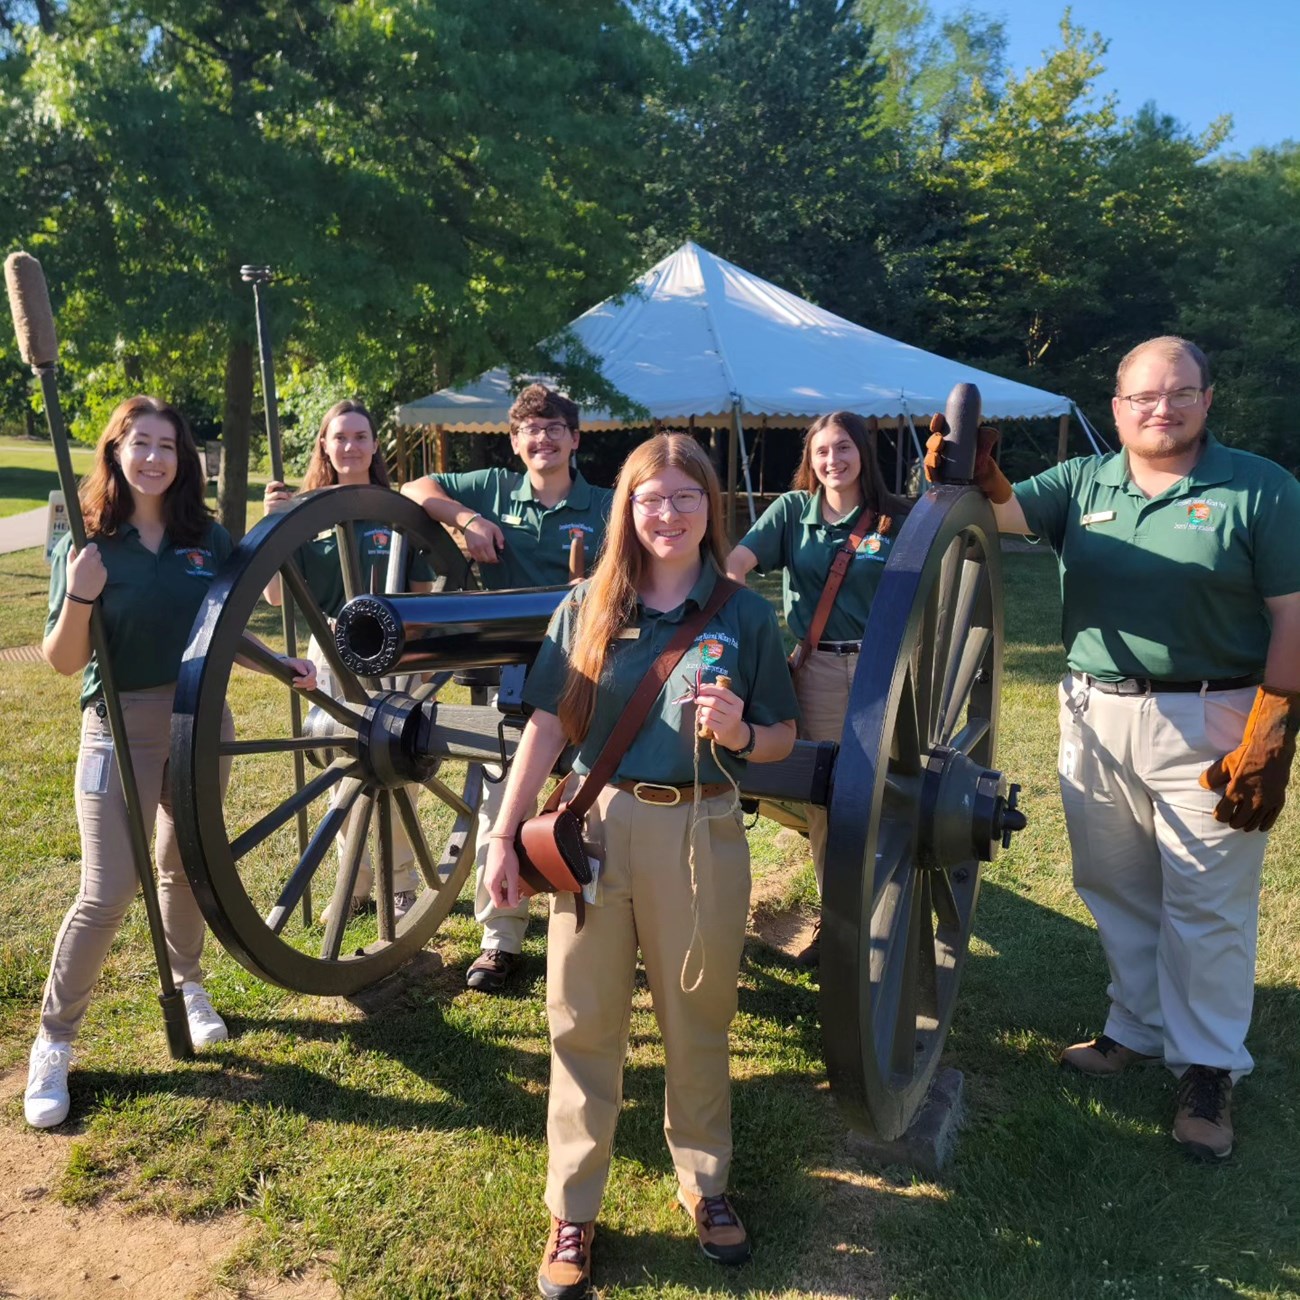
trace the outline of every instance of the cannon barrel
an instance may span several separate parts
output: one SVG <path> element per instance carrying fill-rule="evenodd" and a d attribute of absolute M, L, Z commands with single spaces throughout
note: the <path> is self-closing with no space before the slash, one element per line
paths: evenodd
<path fill-rule="evenodd" d="M 335 643 L 345 664 L 359 675 L 368 677 L 446 669 L 530 662 L 542 642 L 551 616 L 570 588 L 566 587 L 506 591 L 482 591 L 358 596 L 343 607 L 335 623 Z"/>

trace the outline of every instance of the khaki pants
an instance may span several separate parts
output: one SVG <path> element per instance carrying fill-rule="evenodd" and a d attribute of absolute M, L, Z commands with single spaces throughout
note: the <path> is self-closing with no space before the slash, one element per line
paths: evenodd
<path fill-rule="evenodd" d="M 415 864 L 414 852 L 395 806 L 392 819 L 393 893 L 417 892 L 421 876 Z M 307 657 L 316 665 L 318 688 L 336 700 L 345 700 L 342 691 L 335 682 L 328 662 L 324 656 L 315 637 L 310 639 Z M 373 889 L 373 873 L 368 842 L 363 849 L 351 895 L 356 899 L 367 900 Z M 342 847 L 360 811 L 355 804 L 339 831 L 336 841 L 341 858 Z M 412 783 L 406 787 L 414 805 L 418 807 L 418 798 L 423 787 Z M 378 835 L 378 807 L 371 814 L 370 835 Z M 337 790 L 331 801 L 331 808 L 338 802 Z"/>
<path fill-rule="evenodd" d="M 70 1043 L 76 1036 L 104 962 L 139 885 L 130 848 L 127 812 L 110 728 L 93 707 L 83 710 L 81 746 L 76 768 L 76 806 L 81 834 L 82 860 L 80 889 L 57 934 L 41 1010 L 41 1032 L 48 1040 Z M 155 852 L 158 871 L 158 895 L 172 976 L 177 985 L 200 980 L 205 924 L 182 867 L 173 820 L 168 766 L 174 685 L 120 694 L 147 839 L 156 831 Z M 233 722 L 227 710 L 222 721 L 222 737 L 234 739 Z M 221 764 L 223 791 L 229 772 L 228 759 Z"/>
<path fill-rule="evenodd" d="M 587 820 L 588 838 L 602 846 L 603 865 L 598 906 L 587 906 L 584 928 L 576 933 L 575 895 L 554 895 L 548 937 L 547 1005 L 552 1045 L 548 1122 L 547 1205 L 554 1215 L 578 1222 L 598 1217 L 620 1107 L 638 946 L 642 955 L 665 1052 L 665 1133 L 680 1185 L 697 1195 L 718 1195 L 727 1189 L 732 1154 L 728 1030 L 737 1008 L 739 967 L 748 912 L 750 883 L 748 848 L 739 814 L 729 812 L 729 795 L 703 802 L 700 812 L 724 815 L 700 824 L 696 836 L 699 927 L 685 979 L 682 970 L 694 932 L 688 841 L 692 812 L 690 800 L 673 807 L 643 805 L 630 793 L 606 787 Z"/>
<path fill-rule="evenodd" d="M 489 833 L 503 802 L 505 782 L 501 779 L 500 765 L 484 764 L 484 779 L 478 813 L 478 830 L 475 852 L 475 890 L 474 917 L 483 927 L 481 950 L 499 950 L 516 954 L 521 953 L 529 918 L 529 900 L 523 897 L 515 907 L 495 904 L 484 883 Z"/>
<path fill-rule="evenodd" d="M 841 741 L 852 683 L 860 657 L 856 654 L 840 655 L 814 649 L 793 679 L 800 710 L 797 737 L 812 741 Z M 819 896 L 822 892 L 827 831 L 827 814 L 825 809 L 808 805 L 806 809 L 810 847 Z"/>
<path fill-rule="evenodd" d="M 1253 1062 L 1244 1044 L 1253 1004 L 1260 876 L 1268 835 L 1231 829 L 1212 816 L 1221 794 L 1200 788 L 1199 773 L 1240 742 L 1256 688 L 1201 695 L 1192 692 L 1119 697 L 1092 690 L 1082 679 L 1067 675 L 1061 688 L 1059 778 L 1071 845 L 1075 887 L 1095 919 L 1110 970 L 1110 1011 L 1104 1032 L 1134 1051 L 1160 1056 L 1176 1075 L 1195 1064 L 1231 1070 L 1235 1080 L 1250 1072 Z"/>

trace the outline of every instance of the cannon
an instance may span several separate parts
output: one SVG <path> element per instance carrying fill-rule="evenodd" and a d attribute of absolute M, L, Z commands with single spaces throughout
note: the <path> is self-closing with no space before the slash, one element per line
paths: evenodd
<path fill-rule="evenodd" d="M 382 488 L 353 486 L 306 494 L 287 512 L 265 519 L 245 539 L 214 583 L 194 628 L 178 684 L 172 746 L 174 812 L 185 867 L 209 925 L 236 959 L 262 979 L 314 995 L 350 994 L 390 974 L 431 939 L 461 893 L 472 869 L 478 804 L 489 764 L 508 763 L 525 720 L 518 700 L 525 668 L 566 588 L 490 593 L 470 589 L 466 562 L 445 532 L 410 501 Z M 1003 635 L 1000 551 L 991 508 L 968 484 L 930 486 L 902 526 L 876 596 L 840 744 L 799 742 L 783 763 L 749 765 L 742 792 L 787 819 L 804 804 L 828 808 L 820 998 L 825 1058 L 833 1090 L 852 1126 L 888 1138 L 902 1134 L 923 1101 L 948 1032 L 972 927 L 982 868 L 1024 823 L 1013 786 L 994 768 Z M 260 593 L 277 572 L 293 598 L 301 633 L 315 636 L 340 697 L 313 691 L 301 727 L 284 725 L 290 674 L 247 635 L 273 640 L 275 622 Z M 305 542 L 333 529 L 348 600 L 332 627 L 304 580 L 296 555 Z M 378 592 L 359 589 L 358 530 L 389 529 L 393 540 L 387 579 Z M 403 834 L 423 882 L 413 909 L 397 917 L 392 886 Z M 373 822 L 376 915 L 350 916 L 348 905 Z M 978 394 L 972 419 L 957 412 L 952 463 L 972 463 Z M 311 885 L 334 876 L 329 924 L 312 923 Z M 404 575 L 417 552 L 438 576 L 431 592 L 410 592 Z M 220 718 L 228 699 L 236 717 L 236 739 L 222 740 Z M 334 868 L 324 869 L 350 809 L 356 808 Z M 313 828 L 302 848 L 292 831 L 303 810 Z M 220 771 L 231 765 L 229 793 L 222 799 Z M 294 755 L 311 775 L 293 779 Z"/>

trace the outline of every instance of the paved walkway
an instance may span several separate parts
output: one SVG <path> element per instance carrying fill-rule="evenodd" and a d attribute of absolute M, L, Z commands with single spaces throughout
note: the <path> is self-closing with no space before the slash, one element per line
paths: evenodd
<path fill-rule="evenodd" d="M 44 545 L 48 507 L 42 505 L 32 510 L 0 519 L 0 554 L 7 553 Z"/>

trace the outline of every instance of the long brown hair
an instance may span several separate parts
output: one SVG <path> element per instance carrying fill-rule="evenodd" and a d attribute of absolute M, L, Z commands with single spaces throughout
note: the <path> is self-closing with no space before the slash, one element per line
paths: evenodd
<path fill-rule="evenodd" d="M 838 427 L 850 438 L 859 453 L 861 466 L 859 484 L 864 506 L 877 514 L 900 519 L 910 510 L 910 503 L 889 491 L 879 466 L 873 438 L 865 420 L 857 414 L 846 411 L 837 411 L 817 418 L 810 424 L 804 436 L 800 461 L 792 480 L 793 490 L 816 493 L 821 485 L 811 465 L 811 444 L 816 434 L 832 427 Z"/>
<path fill-rule="evenodd" d="M 194 438 L 183 415 L 172 406 L 153 396 L 137 395 L 122 401 L 111 414 L 95 448 L 93 466 L 81 484 L 78 493 L 88 538 L 113 536 L 130 519 L 135 509 L 132 492 L 115 454 L 129 436 L 139 416 L 150 415 L 165 419 L 172 427 L 176 435 L 177 473 L 163 497 L 163 521 L 168 537 L 179 545 L 195 545 L 202 541 L 213 516 L 204 499 L 205 477 Z"/>
<path fill-rule="evenodd" d="M 709 520 L 700 548 L 702 560 L 723 572 L 729 545 L 723 522 L 719 481 L 707 453 L 688 433 L 658 434 L 639 445 L 625 460 L 616 482 L 607 534 L 579 612 L 569 655 L 568 677 L 558 705 L 558 715 L 567 737 L 576 744 L 587 732 L 594 711 L 596 692 L 612 642 L 635 615 L 638 583 L 646 569 L 648 556 L 635 532 L 631 496 L 637 486 L 669 467 L 680 470 L 706 491 Z"/>
<path fill-rule="evenodd" d="M 369 482 L 389 488 L 391 484 L 385 460 L 380 447 L 374 421 L 365 405 L 359 399 L 344 399 L 330 408 L 323 417 L 302 483 L 303 491 L 337 485 L 338 475 L 325 450 L 325 439 L 331 423 L 340 415 L 355 413 L 362 415 L 369 424 L 375 447 L 369 469 Z"/>

